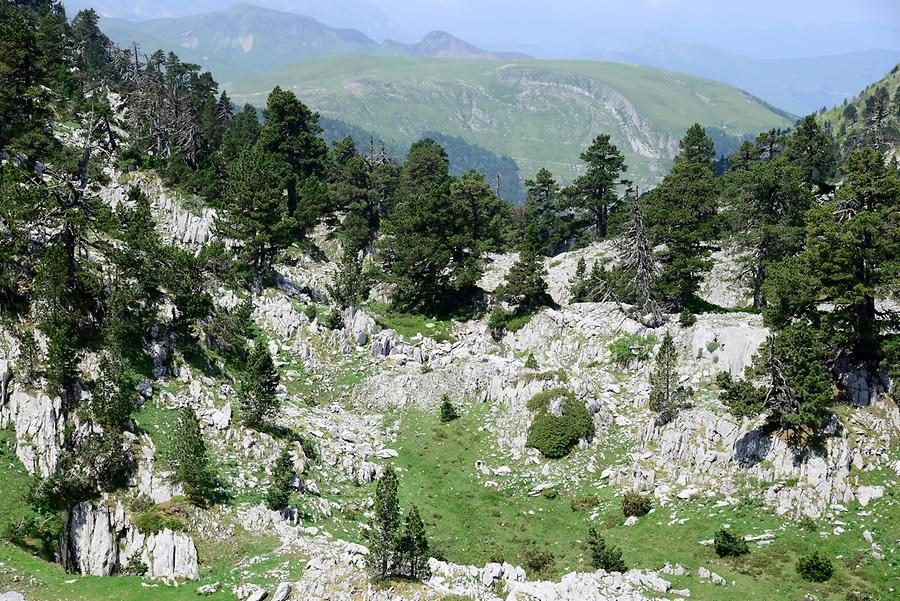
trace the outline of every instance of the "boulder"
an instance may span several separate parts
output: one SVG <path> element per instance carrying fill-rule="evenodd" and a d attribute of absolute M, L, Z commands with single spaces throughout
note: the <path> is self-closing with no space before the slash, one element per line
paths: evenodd
<path fill-rule="evenodd" d="M 61 563 L 67 571 L 92 576 L 109 576 L 113 574 L 119 560 L 118 536 L 119 532 L 119 521 L 113 511 L 106 505 L 95 506 L 90 500 L 76 505 L 64 515 L 65 531 L 60 548 Z"/>
<path fill-rule="evenodd" d="M 148 567 L 148 575 L 157 578 L 170 578 L 190 580 L 199 580 L 198 556 L 193 540 L 185 534 L 166 529 L 158 533 L 148 536 L 144 545 L 144 552 L 141 558 Z"/>

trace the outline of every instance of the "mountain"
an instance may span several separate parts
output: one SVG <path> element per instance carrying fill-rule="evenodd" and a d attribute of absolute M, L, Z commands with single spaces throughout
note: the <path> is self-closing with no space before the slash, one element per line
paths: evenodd
<path fill-rule="evenodd" d="M 147 52 L 160 48 L 175 51 L 183 60 L 196 63 L 212 71 L 218 80 L 223 81 L 249 76 L 301 60 L 342 53 L 366 53 L 382 51 L 381 46 L 358 30 L 332 28 L 310 17 L 281 12 L 248 5 L 239 5 L 223 11 L 174 18 L 135 22 L 106 18 L 101 19 L 100 26 L 112 40 L 125 48 L 136 42 Z"/>
<path fill-rule="evenodd" d="M 380 44 L 358 30 L 334 28 L 311 17 L 244 4 L 219 11 L 179 17 L 141 21 L 130 21 L 103 17 L 100 22 L 101 27 L 113 41 L 126 48 L 136 41 L 146 53 L 158 48 L 175 52 L 184 60 L 196 63 L 211 71 L 220 82 L 249 77 L 301 61 L 336 54 L 385 54 L 448 58 L 529 58 L 522 54 L 491 52 L 477 47 L 446 32 L 431 32 L 418 42 L 409 44 L 393 40 Z"/>
<path fill-rule="evenodd" d="M 644 186 L 654 184 L 668 168 L 686 129 L 696 120 L 708 128 L 723 153 L 731 152 L 743 137 L 773 127 L 789 127 L 795 119 L 736 88 L 702 78 L 636 65 L 579 61 L 503 60 L 446 60 L 430 58 L 385 56 L 333 56 L 294 65 L 225 86 L 234 99 L 264 106 L 268 92 L 276 85 L 292 90 L 322 114 L 408 144 L 427 131 L 440 131 L 516 161 L 525 177 L 529 177 L 545 165 L 567 182 L 577 173 L 578 155 L 596 134 L 608 133 L 623 151 L 629 164 L 629 176 Z"/>
<path fill-rule="evenodd" d="M 378 7 L 364 0 L 254 0 L 255 4 L 264 8 L 308 16 L 336 27 L 357 29 L 378 41 L 390 37 L 412 39 L 413 35 L 398 25 Z M 126 2 L 118 0 L 66 0 L 65 5 L 71 18 L 79 9 L 94 8 L 101 16 L 134 21 L 153 19 L 183 17 L 201 13 L 215 12 L 233 7 L 235 0 L 193 0 L 186 2 L 175 0 L 130 0 Z"/>
<path fill-rule="evenodd" d="M 388 39 L 384 41 L 383 47 L 393 53 L 411 56 L 445 58 L 479 58 L 512 59 L 532 58 L 527 55 L 518 53 L 498 52 L 490 52 L 477 47 L 446 32 L 440 31 L 431 31 L 421 41 L 411 44 L 404 43 Z"/>
<path fill-rule="evenodd" d="M 615 60 L 685 72 L 729 83 L 747 91 L 778 107 L 796 114 L 808 114 L 821 108 L 838 104 L 872 81 L 877 79 L 900 60 L 900 52 L 892 50 L 870 50 L 825 56 L 798 58 L 760 59 L 731 53 L 705 45 L 667 42 L 661 42 L 644 46 L 625 53 L 598 51 L 585 54 L 581 58 L 607 60 Z"/>
<path fill-rule="evenodd" d="M 875 112 L 876 96 L 880 96 L 883 103 L 887 98 L 887 108 L 884 112 L 880 127 L 880 149 L 885 150 L 892 148 L 895 155 L 900 144 L 900 117 L 895 109 L 891 111 L 891 102 L 896 103 L 900 100 L 900 64 L 896 64 L 884 77 L 867 86 L 843 104 L 837 106 L 818 116 L 819 120 L 830 127 L 844 155 L 861 142 L 872 143 L 875 129 L 871 119 Z"/>

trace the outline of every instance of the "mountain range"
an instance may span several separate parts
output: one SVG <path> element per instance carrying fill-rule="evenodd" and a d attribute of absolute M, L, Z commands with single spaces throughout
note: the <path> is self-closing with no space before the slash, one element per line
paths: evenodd
<path fill-rule="evenodd" d="M 445 32 L 437 31 L 429 33 L 419 43 L 407 43 L 391 40 L 378 43 L 360 30 L 331 27 L 311 17 L 248 5 L 237 5 L 225 10 L 188 16 L 142 21 L 131 21 L 102 17 L 99 25 L 119 46 L 128 47 L 135 41 L 146 52 L 160 48 L 174 51 L 184 60 L 196 63 L 211 71 L 219 81 L 229 81 L 263 73 L 298 61 L 338 54 L 384 54 L 450 58 L 523 58 L 527 55 L 486 51 Z"/>
<path fill-rule="evenodd" d="M 430 131 L 438 131 L 516 161 L 523 176 L 530 177 L 541 167 L 548 167 L 565 183 L 579 173 L 579 155 L 596 135 L 606 132 L 623 152 L 629 165 L 628 176 L 642 186 L 653 185 L 667 170 L 687 127 L 699 121 L 715 139 L 718 153 L 731 153 L 744 138 L 773 127 L 790 127 L 795 118 L 734 87 L 704 78 L 642 66 L 605 62 L 492 59 L 452 60 L 404 56 L 372 55 L 368 56 L 336 55 L 296 64 L 224 86 L 235 101 L 264 106 L 269 92 L 276 86 L 291 90 L 321 114 L 406 144 Z"/>
<path fill-rule="evenodd" d="M 900 61 L 900 51 L 876 49 L 825 56 L 801 58 L 755 58 L 731 53 L 705 45 L 670 42 L 661 42 L 643 46 L 628 52 L 597 51 L 584 54 L 578 57 L 591 60 L 611 60 L 651 66 L 698 75 L 732 84 L 757 96 L 778 107 L 798 115 L 811 113 L 821 108 L 834 106 L 853 96 L 860 89 L 878 79 Z"/>

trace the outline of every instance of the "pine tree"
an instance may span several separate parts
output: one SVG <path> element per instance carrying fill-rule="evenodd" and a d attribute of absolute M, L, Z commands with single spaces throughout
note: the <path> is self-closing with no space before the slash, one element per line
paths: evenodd
<path fill-rule="evenodd" d="M 456 408 L 451 401 L 448 395 L 444 394 L 441 399 L 440 416 L 440 421 L 443 423 L 448 423 L 459 418 L 459 415 Z"/>
<path fill-rule="evenodd" d="M 527 194 L 520 233 L 523 244 L 531 245 L 531 250 L 546 256 L 554 256 L 570 236 L 570 223 L 562 216 L 563 204 L 560 187 L 549 170 L 541 168 L 533 180 L 526 180 Z M 520 250 L 525 251 L 524 245 Z"/>
<path fill-rule="evenodd" d="M 674 160 L 676 165 L 687 163 L 712 168 L 712 164 L 715 157 L 714 144 L 703 128 L 699 123 L 694 123 L 687 131 L 685 135 L 679 143 L 679 151 Z"/>
<path fill-rule="evenodd" d="M 414 579 L 422 579 L 428 577 L 428 569 L 427 564 L 429 557 L 429 546 L 423 522 L 420 517 L 416 506 L 412 504 L 406 518 L 405 526 L 401 541 L 401 549 L 404 565 L 402 571 L 406 577 Z"/>
<path fill-rule="evenodd" d="M 267 425 L 277 412 L 280 405 L 276 392 L 280 378 L 268 349 L 262 340 L 257 340 L 249 356 L 240 395 L 242 421 L 247 427 L 259 429 Z"/>
<path fill-rule="evenodd" d="M 595 236 L 601 239 L 607 236 L 609 213 L 620 203 L 616 188 L 626 182 L 620 178 L 627 169 L 623 155 L 611 141 L 609 135 L 601 134 L 596 137 L 589 148 L 579 156 L 586 164 L 586 173 L 575 179 L 570 192 L 571 199 L 568 205 L 586 212 L 591 216 Z"/>
<path fill-rule="evenodd" d="M 92 418 L 106 430 L 122 432 L 133 411 L 137 409 L 139 402 L 138 394 L 127 375 L 124 364 L 121 358 L 105 352 L 100 361 L 100 376 L 90 402 Z"/>
<path fill-rule="evenodd" d="M 587 542 L 591 555 L 590 562 L 592 567 L 609 572 L 625 572 L 627 568 L 622 557 L 622 552 L 617 547 L 607 544 L 604 538 L 594 526 L 590 526 L 588 532 L 588 537 Z"/>
<path fill-rule="evenodd" d="M 278 177 L 283 166 L 274 155 L 255 146 L 244 151 L 230 169 L 223 205 L 218 212 L 215 227 L 217 235 L 224 239 L 231 239 L 237 241 L 238 269 L 249 281 L 263 276 L 279 253 L 290 246 L 295 238 L 295 223 L 289 216 Z"/>
<path fill-rule="evenodd" d="M 661 273 L 644 221 L 641 199 L 635 198 L 630 204 L 631 219 L 628 228 L 622 237 L 619 245 L 622 256 L 621 269 L 632 276 L 626 288 L 634 300 L 636 307 L 649 317 L 649 325 L 659 325 L 662 321 L 662 310 L 655 298 L 655 292 Z"/>
<path fill-rule="evenodd" d="M 677 308 L 681 308 L 695 295 L 703 275 L 711 266 L 709 259 L 711 248 L 709 243 L 717 237 L 717 186 L 711 169 L 708 165 L 684 161 L 675 164 L 672 170 L 655 189 L 646 195 L 643 210 L 651 241 L 654 245 L 665 244 L 665 249 L 659 256 L 662 266 L 659 289 L 662 300 L 670 302 Z"/>
<path fill-rule="evenodd" d="M 802 170 L 789 162 L 783 156 L 772 161 L 755 163 L 747 168 L 727 174 L 722 181 L 722 202 L 728 206 L 735 231 L 735 240 L 741 252 L 738 259 L 741 266 L 741 276 L 752 294 L 754 307 L 761 308 L 767 305 L 763 287 L 771 266 L 787 257 L 797 254 L 803 247 L 805 222 L 804 217 L 814 199 L 809 186 L 804 182 Z"/>
<path fill-rule="evenodd" d="M 293 460 L 290 448 L 286 445 L 280 453 L 272 470 L 268 489 L 266 495 L 266 504 L 269 509 L 277 511 L 285 509 L 289 506 L 291 490 L 291 483 L 295 475 Z"/>
<path fill-rule="evenodd" d="M 33 379 L 36 373 L 38 362 L 39 350 L 33 330 L 28 330 L 21 335 L 19 339 L 19 358 L 18 363 L 24 379 L 29 380 Z"/>
<path fill-rule="evenodd" d="M 825 189 L 828 179 L 833 176 L 837 162 L 837 156 L 834 142 L 830 134 L 821 126 L 813 115 L 808 115 L 802 120 L 787 137 L 783 156 L 800 170 L 803 180 L 821 190 Z"/>
<path fill-rule="evenodd" d="M 344 308 L 363 303 L 368 297 L 371 284 L 369 274 L 365 273 L 363 257 L 350 246 L 343 250 L 332 284 L 326 285 L 328 293 L 338 306 Z"/>
<path fill-rule="evenodd" d="M 650 409 L 658 413 L 657 423 L 663 425 L 673 421 L 680 409 L 687 405 L 690 394 L 689 390 L 679 385 L 679 381 L 677 369 L 678 361 L 678 355 L 672 336 L 667 332 L 664 337 L 657 355 L 655 368 L 651 376 Z"/>
<path fill-rule="evenodd" d="M 466 298 L 480 276 L 480 250 L 473 240 L 465 209 L 450 193 L 449 165 L 444 150 L 432 140 L 426 139 L 414 144 L 402 169 L 398 203 L 383 225 L 384 237 L 379 241 L 380 257 L 388 282 L 393 285 L 392 304 L 401 311 L 435 314 L 454 310 L 462 298 Z"/>
<path fill-rule="evenodd" d="M 392 468 L 388 467 L 377 481 L 374 510 L 374 515 L 367 531 L 369 551 L 367 558 L 370 569 L 377 577 L 384 579 L 395 573 L 397 566 L 399 544 L 401 540 L 401 521 L 399 503 L 397 494 L 398 484 L 396 474 Z"/>
<path fill-rule="evenodd" d="M 204 505 L 208 498 L 212 482 L 206 445 L 199 422 L 193 409 L 188 406 L 180 410 L 175 430 L 172 434 L 172 445 L 169 460 L 175 482 L 182 485 L 189 500 L 196 505 Z"/>
<path fill-rule="evenodd" d="M 767 385 L 764 404 L 769 411 L 769 422 L 795 433 L 795 442 L 802 442 L 818 434 L 827 416 L 834 397 L 832 379 L 827 368 L 827 353 L 815 330 L 807 323 L 799 322 L 790 325 L 770 337 L 767 343 L 766 371 Z"/>
<path fill-rule="evenodd" d="M 499 299 L 515 306 L 518 311 L 525 312 L 533 310 L 543 305 L 549 304 L 551 300 L 547 292 L 547 284 L 545 278 L 547 273 L 542 256 L 530 251 L 523 251 L 508 272 L 505 283 L 494 292 Z"/>

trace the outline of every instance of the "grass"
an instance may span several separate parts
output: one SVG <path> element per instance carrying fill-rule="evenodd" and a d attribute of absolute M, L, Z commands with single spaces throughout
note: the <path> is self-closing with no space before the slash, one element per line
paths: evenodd
<path fill-rule="evenodd" d="M 454 60 L 407 57 L 346 55 L 326 57 L 284 67 L 260 76 L 241 80 L 224 86 L 235 101 L 263 106 L 270 90 L 277 85 L 295 92 L 308 104 L 323 115 L 409 143 L 428 131 L 439 131 L 514 159 L 525 176 L 535 173 L 541 166 L 551 169 L 565 184 L 578 174 L 578 155 L 597 133 L 608 133 L 623 152 L 635 183 L 648 184 L 657 181 L 669 166 L 670 159 L 650 159 L 635 152 L 632 139 L 667 155 L 666 140 L 679 140 L 690 125 L 697 121 L 725 137 L 737 138 L 775 127 L 790 127 L 792 120 L 734 87 L 698 77 L 641 66 L 591 61 L 525 60 Z M 639 114 L 639 123 L 622 124 L 612 96 L 625 102 Z M 629 126 L 646 128 L 650 135 L 627 133 Z M 482 117 L 471 115 L 475 106 Z"/>
<path fill-rule="evenodd" d="M 583 477 L 578 485 L 562 483 L 553 489 L 557 494 L 528 497 L 529 483 L 515 482 L 502 491 L 483 486 L 485 480 L 474 467 L 475 460 L 490 460 L 496 449 L 483 425 L 489 417 L 489 408 L 481 405 L 463 410 L 461 419 L 442 425 L 437 415 L 411 411 L 401 422 L 396 448 L 401 452 L 394 464 L 400 468 L 400 497 L 404 508 L 415 502 L 424 520 L 433 546 L 450 561 L 478 565 L 500 559 L 524 566 L 526 550 L 535 545 L 554 554 L 553 573 L 557 575 L 576 569 L 588 569 L 588 555 L 582 543 L 589 523 L 595 523 L 609 542 L 622 548 L 628 567 L 659 570 L 665 563 L 681 563 L 693 573 L 690 577 L 665 576 L 677 588 L 690 588 L 693 598 L 705 601 L 734 601 L 753 599 L 797 601 L 812 593 L 820 601 L 842 601 L 850 590 L 871 591 L 877 599 L 889 599 L 900 586 L 900 559 L 888 551 L 900 531 L 899 498 L 887 487 L 887 496 L 866 508 L 872 516 L 854 506 L 837 518 L 846 532 L 834 535 L 835 522 L 824 519 L 811 531 L 808 523 L 775 516 L 761 501 L 751 499 L 724 507 L 715 507 L 718 496 L 674 502 L 639 519 L 638 524 L 626 528 L 616 489 Z M 774 532 L 775 542 L 762 548 L 751 542 L 751 553 L 741 558 L 718 559 L 712 547 L 698 543 L 710 539 L 726 523 L 740 535 Z M 815 549 L 825 552 L 835 564 L 835 577 L 823 584 L 807 583 L 796 574 L 795 563 L 800 554 Z M 598 450 L 581 451 L 557 464 L 563 472 L 572 473 L 588 453 L 620 460 L 625 450 L 603 445 Z M 863 529 L 870 529 L 885 550 L 886 560 L 873 560 L 862 537 Z M 723 588 L 697 579 L 697 568 L 705 567 L 724 577 L 729 584 Z M 868 483 L 890 485 L 891 469 L 868 472 Z M 573 511 L 572 499 L 593 498 L 586 511 Z"/>
<path fill-rule="evenodd" d="M 456 339 L 453 334 L 453 320 L 447 319 L 437 319 L 422 315 L 395 312 L 387 304 L 373 304 L 367 307 L 380 327 L 387 329 L 393 329 L 405 338 L 409 339 L 419 334 L 425 337 L 429 337 L 439 342 L 455 342 Z"/>

